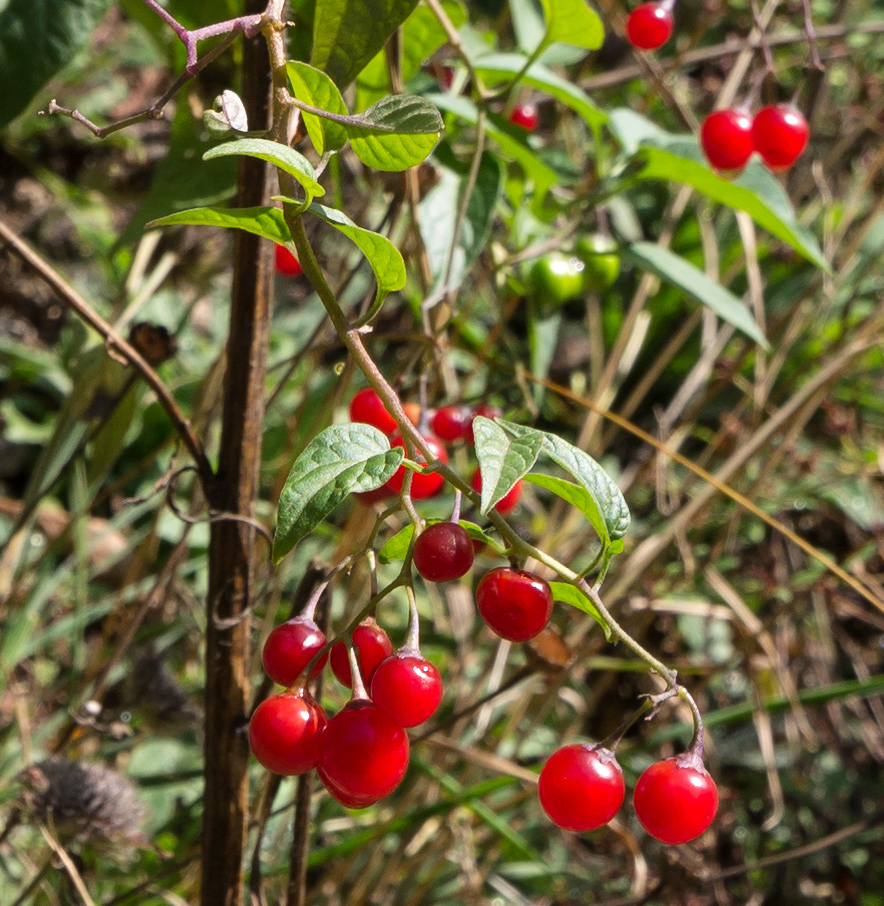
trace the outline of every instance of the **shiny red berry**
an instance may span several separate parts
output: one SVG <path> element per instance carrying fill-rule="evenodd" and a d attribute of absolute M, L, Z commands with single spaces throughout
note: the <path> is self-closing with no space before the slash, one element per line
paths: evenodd
<path fill-rule="evenodd" d="M 284 246 L 276 244 L 275 249 L 275 267 L 276 271 L 280 276 L 291 277 L 299 276 L 302 272 L 302 268 L 298 259 Z"/>
<path fill-rule="evenodd" d="M 809 136 L 809 126 L 803 114 L 791 104 L 778 104 L 762 108 L 755 116 L 752 126 L 752 137 L 755 149 L 769 168 L 775 171 L 785 170 L 792 166 L 805 149 Z"/>
<path fill-rule="evenodd" d="M 642 50 L 655 50 L 667 42 L 673 32 L 673 19 L 671 8 L 661 3 L 653 2 L 647 2 L 633 10 L 627 19 L 626 34 L 629 41 L 635 48 Z"/>
<path fill-rule="evenodd" d="M 392 654 L 393 646 L 385 631 L 371 618 L 358 625 L 352 634 L 352 640 L 356 649 L 359 666 L 364 682 L 368 684 L 375 670 L 382 660 Z M 341 640 L 332 646 L 330 654 L 330 662 L 333 673 L 342 684 L 348 687 L 352 687 L 352 677 L 347 647 Z"/>
<path fill-rule="evenodd" d="M 442 582 L 455 580 L 466 574 L 472 566 L 474 555 L 472 540 L 466 531 L 459 524 L 450 522 L 439 522 L 426 527 L 416 539 L 413 550 L 413 562 L 418 572 L 424 579 L 434 582 Z"/>
<path fill-rule="evenodd" d="M 664 843 L 674 845 L 687 842 L 699 836 L 709 828 L 716 813 L 719 799 L 716 785 L 698 757 L 685 754 L 655 763 L 640 776 L 634 791 L 634 807 L 641 824 L 650 835 Z"/>
<path fill-rule="evenodd" d="M 704 154 L 713 168 L 728 173 L 740 172 L 746 164 L 754 149 L 752 134 L 752 120 L 747 111 L 740 109 L 722 109 L 714 112 L 707 117 L 701 126 L 700 141 Z"/>
<path fill-rule="evenodd" d="M 393 417 L 387 409 L 375 390 L 369 386 L 357 392 L 350 401 L 349 409 L 350 421 L 373 425 L 388 436 L 398 430 L 398 426 Z"/>
<path fill-rule="evenodd" d="M 536 131 L 539 121 L 539 114 L 537 108 L 534 104 L 526 103 L 519 103 L 514 106 L 509 116 L 509 121 L 513 124 L 529 132 Z"/>
<path fill-rule="evenodd" d="M 391 793 L 401 781 L 407 769 L 409 756 L 409 741 L 404 729 L 394 723 L 372 703 L 365 699 L 355 699 L 329 720 L 322 735 L 318 771 L 323 783 L 332 795 L 344 804 L 356 808 L 364 807 Z"/>
<path fill-rule="evenodd" d="M 374 673 L 371 683 L 371 698 L 374 704 L 396 724 L 402 727 L 414 727 L 426 721 L 438 709 L 442 696 L 442 683 L 439 671 L 416 650 L 402 649 L 382 661 Z"/>
<path fill-rule="evenodd" d="M 443 441 L 453 443 L 466 439 L 474 416 L 473 410 L 469 406 L 454 405 L 442 407 L 433 414 L 430 422 L 430 426 L 434 434 Z"/>
<path fill-rule="evenodd" d="M 552 613 L 553 599 L 551 588 L 545 580 L 529 572 L 508 567 L 499 567 L 484 574 L 477 587 L 476 600 L 479 613 L 491 629 L 499 636 L 510 641 L 523 642 L 538 634 L 546 625 Z"/>
<path fill-rule="evenodd" d="M 572 744 L 561 748 L 552 754 L 541 770 L 538 785 L 538 795 L 544 811 L 555 824 L 567 830 L 581 832 L 594 830 L 608 823 L 618 811 L 624 799 L 625 787 L 621 769 L 612 752 L 604 748 L 580 744 Z"/>
<path fill-rule="evenodd" d="M 522 481 L 518 479 L 513 486 L 495 505 L 495 509 L 502 515 L 507 515 L 515 508 L 521 495 L 522 487 Z M 471 487 L 478 492 L 481 492 L 482 484 L 481 473 L 479 469 L 476 469 L 471 478 Z"/>
<path fill-rule="evenodd" d="M 424 474 L 414 473 L 411 482 L 411 498 L 420 499 L 431 497 L 440 491 L 445 483 L 442 476 L 434 472 L 429 472 Z M 447 452 L 439 439 L 431 435 L 426 435 L 424 439 L 434 458 L 448 464 Z M 398 495 L 402 489 L 406 471 L 405 466 L 401 466 L 388 481 L 385 486 L 391 494 Z M 391 447 L 400 447 L 405 448 L 405 443 L 400 434 L 390 439 Z M 424 463 L 423 457 L 418 455 L 418 462 Z"/>
<path fill-rule="evenodd" d="M 284 686 L 292 685 L 314 656 L 326 644 L 326 637 L 313 620 L 299 617 L 278 625 L 272 630 L 263 647 L 263 664 L 265 672 L 277 683 Z M 314 665 L 309 678 L 314 678 L 324 667 L 328 659 L 327 653 Z"/>
<path fill-rule="evenodd" d="M 281 775 L 296 775 L 306 773 L 318 764 L 320 753 L 320 740 L 327 722 L 326 714 L 308 692 L 302 691 L 286 692 L 271 696 L 259 705 L 251 717 L 248 730 L 249 743 L 254 756 L 267 769 Z"/>

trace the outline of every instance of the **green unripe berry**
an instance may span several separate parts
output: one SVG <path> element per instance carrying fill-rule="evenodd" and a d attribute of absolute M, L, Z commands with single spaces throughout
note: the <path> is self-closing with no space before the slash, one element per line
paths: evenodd
<path fill-rule="evenodd" d="M 609 288 L 616 280 L 620 271 L 620 259 L 616 242 L 610 237 L 600 234 L 593 234 L 579 239 L 575 247 L 575 254 L 584 265 L 583 276 L 585 290 L 600 291 Z"/>
<path fill-rule="evenodd" d="M 529 273 L 529 283 L 533 297 L 541 306 L 554 308 L 581 296 L 584 291 L 584 263 L 575 257 L 553 252 L 538 258 L 533 264 Z"/>

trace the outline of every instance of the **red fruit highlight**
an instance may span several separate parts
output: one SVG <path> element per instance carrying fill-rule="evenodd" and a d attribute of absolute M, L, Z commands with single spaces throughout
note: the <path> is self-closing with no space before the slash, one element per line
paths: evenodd
<path fill-rule="evenodd" d="M 737 173 L 744 168 L 754 149 L 752 134 L 752 119 L 746 111 L 741 109 L 723 109 L 711 113 L 701 125 L 700 142 L 704 153 L 712 167 L 725 173 Z"/>
<path fill-rule="evenodd" d="M 262 656 L 265 672 L 277 683 L 284 686 L 292 685 L 311 660 L 326 643 L 326 637 L 313 620 L 298 617 L 277 626 L 272 630 L 264 645 Z M 327 652 L 314 666 L 309 677 L 314 679 L 329 660 Z"/>
<path fill-rule="evenodd" d="M 318 764 L 320 753 L 320 741 L 327 723 L 326 714 L 308 692 L 281 693 L 270 697 L 260 704 L 251 717 L 248 730 L 249 741 L 252 752 L 258 761 L 267 769 L 282 775 L 299 775 L 307 772 Z"/>
<path fill-rule="evenodd" d="M 642 50 L 656 50 L 669 40 L 673 30 L 673 18 L 671 9 L 661 3 L 647 2 L 633 10 L 627 19 L 626 30 L 627 39 L 636 48 Z"/>
<path fill-rule="evenodd" d="M 370 424 L 389 436 L 399 429 L 393 417 L 387 409 L 375 390 L 369 386 L 357 392 L 350 401 L 349 410 L 350 420 L 354 422 Z"/>
<path fill-rule="evenodd" d="M 368 685 L 375 670 L 382 660 L 393 653 L 393 646 L 385 631 L 372 619 L 368 619 L 355 628 L 352 634 L 352 640 L 355 647 L 360 670 L 364 683 Z M 330 661 L 332 670 L 337 679 L 348 688 L 352 687 L 352 676 L 346 643 L 340 641 L 331 646 Z"/>
<path fill-rule="evenodd" d="M 413 562 L 419 574 L 428 581 L 439 582 L 451 581 L 462 577 L 472 566 L 474 555 L 472 540 L 464 528 L 456 523 L 448 522 L 440 522 L 428 526 L 416 539 L 413 550 Z"/>
<path fill-rule="evenodd" d="M 476 589 L 476 600 L 479 613 L 491 629 L 500 637 L 517 642 L 526 641 L 539 633 L 546 625 L 552 613 L 553 599 L 551 588 L 545 580 L 529 572 L 508 567 L 499 567 L 484 574 Z"/>
<path fill-rule="evenodd" d="M 414 650 L 403 649 L 384 660 L 375 671 L 371 683 L 371 697 L 374 704 L 397 725 L 403 727 L 414 727 L 424 722 L 437 710 L 442 698 L 442 682 L 438 669 Z"/>
<path fill-rule="evenodd" d="M 775 171 L 781 171 L 789 169 L 805 149 L 809 136 L 809 126 L 803 114 L 791 104 L 778 104 L 762 108 L 755 116 L 752 126 L 752 137 L 755 149 L 769 168 Z"/>

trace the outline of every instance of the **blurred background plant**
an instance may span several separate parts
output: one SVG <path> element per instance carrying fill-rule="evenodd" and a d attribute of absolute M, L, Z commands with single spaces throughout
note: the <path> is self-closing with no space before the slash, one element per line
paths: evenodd
<path fill-rule="evenodd" d="M 470 178 L 477 133 L 460 98 L 468 73 L 441 32 L 408 86 L 439 103 L 448 127 L 431 160 L 407 176 L 370 171 L 346 151 L 327 169 L 322 183 L 355 222 L 391 233 L 410 266 L 407 288 L 388 299 L 368 343 L 402 400 L 433 406 L 481 400 L 580 444 L 619 478 L 635 521 L 605 586 L 605 600 L 632 635 L 677 669 L 705 712 L 708 763 L 723 795 L 717 823 L 696 843 L 668 850 L 643 834 L 628 804 L 610 827 L 582 837 L 556 831 L 541 813 L 532 784 L 543 758 L 565 741 L 605 738 L 653 687 L 643 664 L 607 642 L 595 621 L 559 604 L 548 632 L 524 647 L 497 640 L 474 617 L 470 577 L 421 592 L 423 652 L 442 670 L 446 696 L 431 732 L 415 731 L 411 771 L 395 794 L 367 811 L 349 812 L 315 789 L 305 902 L 409 904 L 884 903 L 884 664 L 884 371 L 882 367 L 884 58 L 875 3 L 808 2 L 816 28 L 810 41 L 800 3 L 678 3 L 674 39 L 653 57 L 636 56 L 622 38 L 624 10 L 604 0 L 605 43 L 590 53 L 554 43 L 542 59 L 612 117 L 606 125 L 530 80 L 488 108 L 489 149 Z M 161 406 L 79 323 L 55 292 L 5 244 L 0 249 L 0 663 L 0 775 L 8 825 L 1 844 L 4 902 L 61 902 L 85 888 L 95 903 L 193 903 L 199 863 L 208 526 L 200 492 Z M 203 110 L 236 81 L 237 52 L 221 56 L 179 95 L 166 120 L 143 122 L 100 142 L 73 121 L 35 115 L 54 96 L 96 119 L 124 117 L 152 103 L 184 65 L 183 50 L 156 16 L 130 0 L 83 24 L 82 47 L 31 102 L 5 110 L 0 143 L 0 221 L 29 244 L 123 334 L 141 343 L 209 450 L 217 443 L 230 276 L 231 236 L 205 227 L 143 232 L 151 218 L 232 197 L 237 171 L 227 158 L 204 164 Z M 781 182 L 794 208 L 784 219 L 817 240 L 830 269 L 817 266 L 813 239 L 787 243 L 696 187 L 618 172 L 617 156 L 656 126 L 681 143 L 710 110 L 742 101 L 764 65 L 765 44 L 774 70 L 756 81 L 763 102 L 795 99 L 811 124 L 810 148 Z M 271 530 L 276 501 L 294 457 L 331 420 L 341 421 L 360 380 L 304 279 L 276 277 L 257 519 Z M 259 539 L 251 674 L 260 686 L 260 648 L 268 633 L 370 529 L 372 511 L 354 502 L 273 569 Z M 132 809 L 119 835 L 142 845 L 120 865 L 89 837 L 70 844 L 60 871 L 46 869 L 51 846 L 38 830 L 60 820 L 41 783 L 22 800 L 23 767 L 49 779 L 78 771 Z M 254 765 L 247 882 L 259 902 L 299 902 L 289 883 L 295 780 L 273 780 Z M 621 268 L 614 282 L 555 304 L 532 295 L 526 266 L 539 255 L 597 231 L 617 238 Z M 444 3 L 472 60 L 489 51 L 532 53 L 541 12 L 527 0 Z M 594 534 L 538 487 L 526 487 L 512 520 L 518 531 L 578 570 L 594 557 Z M 688 742 L 691 715 L 671 709 L 631 730 L 618 751 L 629 789 L 645 766 Z M 315 251 L 343 303 L 354 310 L 373 295 L 369 272 L 346 243 L 323 233 Z M 744 304 L 767 350 L 716 310 L 695 269 Z M 327 609 L 332 625 L 368 593 L 368 577 L 356 572 L 333 586 Z M 458 239 L 456 306 L 421 309 Z M 169 6 L 191 28 L 240 11 L 198 0 L 177 0 Z M 396 645 L 405 637 L 407 602 L 392 597 L 381 618 Z M 506 122 L 516 99 L 537 106 L 536 130 Z M 5 97 L 34 65 L 24 55 L 1 76 Z M 352 91 L 357 109 L 376 99 L 367 74 Z M 468 178 L 478 187 L 461 228 L 454 227 Z M 451 498 L 422 505 L 423 515 L 447 519 Z M 333 710 L 347 698 L 331 680 L 322 693 Z M 312 4 L 298 0 L 290 18 L 310 24 Z M 292 55 L 306 53 L 297 27 L 289 37 Z M 117 770 L 136 784 L 143 817 Z M 469 475 L 464 449 L 452 461 Z"/>

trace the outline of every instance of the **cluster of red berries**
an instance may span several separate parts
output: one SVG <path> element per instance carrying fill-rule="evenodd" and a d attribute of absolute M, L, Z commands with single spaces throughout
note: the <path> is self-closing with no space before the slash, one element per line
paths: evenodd
<path fill-rule="evenodd" d="M 620 809 L 625 796 L 625 787 L 622 771 L 612 752 L 601 746 L 574 744 L 558 749 L 546 762 L 539 776 L 538 795 L 544 811 L 555 824 L 569 831 L 582 832 L 594 830 L 608 823 Z M 634 791 L 633 802 L 636 814 L 645 830 L 657 840 L 672 845 L 689 842 L 707 830 L 715 816 L 719 800 L 717 788 L 696 752 L 690 752 L 652 764 L 639 778 Z"/>
<path fill-rule="evenodd" d="M 395 652 L 386 632 L 370 617 L 352 631 L 354 656 L 360 675 L 355 683 L 348 649 L 344 641 L 333 644 L 330 653 L 322 653 L 327 639 L 310 616 L 301 616 L 278 626 L 270 633 L 263 649 L 263 663 L 268 676 L 287 689 L 264 700 L 253 713 L 249 726 L 249 740 L 253 754 L 264 767 L 281 775 L 299 775 L 316 768 L 324 785 L 334 798 L 349 808 L 365 808 L 391 793 L 400 784 L 409 763 L 409 742 L 405 728 L 420 725 L 436 711 L 443 694 L 439 672 L 416 648 L 407 645 Z M 331 719 L 308 691 L 302 674 L 313 660 L 309 678 L 313 679 L 328 661 L 337 680 L 354 691 L 350 702 Z M 364 692 L 363 677 L 371 695 Z"/>
<path fill-rule="evenodd" d="M 483 404 L 474 407 L 463 405 L 443 406 L 429 414 L 428 431 L 424 433 L 424 441 L 437 460 L 448 464 L 447 444 L 465 443 L 473 445 L 472 420 L 479 415 L 492 418 L 500 414 L 499 409 Z M 351 421 L 369 424 L 388 435 L 392 447 L 405 447 L 405 442 L 394 419 L 374 389 L 369 387 L 358 391 L 350 401 L 349 412 Z M 411 499 L 424 499 L 434 496 L 442 491 L 444 483 L 442 476 L 433 472 L 412 474 Z M 368 504 L 400 495 L 407 470 L 403 466 L 379 489 L 354 495 L 362 502 Z M 521 494 L 521 483 L 517 483 L 505 497 L 496 504 L 497 511 L 503 515 L 510 513 L 515 507 Z M 477 468 L 471 478 L 471 485 L 476 491 L 481 491 L 481 475 Z M 420 422 L 419 409 L 411 421 Z M 413 417 L 406 404 L 406 413 Z"/>
<path fill-rule="evenodd" d="M 804 150 L 809 139 L 809 126 L 803 114 L 792 104 L 777 104 L 764 107 L 753 117 L 744 108 L 728 108 L 715 111 L 706 118 L 701 127 L 700 144 L 711 166 L 725 173 L 737 173 L 743 169 L 753 152 L 757 152 L 768 167 L 777 173 L 791 167 Z"/>
<path fill-rule="evenodd" d="M 627 20 L 626 29 L 626 35 L 630 43 L 636 48 L 642 50 L 656 50 L 668 41 L 673 31 L 673 18 L 672 9 L 674 5 L 673 0 L 662 0 L 662 2 L 648 2 L 644 3 L 632 11 Z"/>

